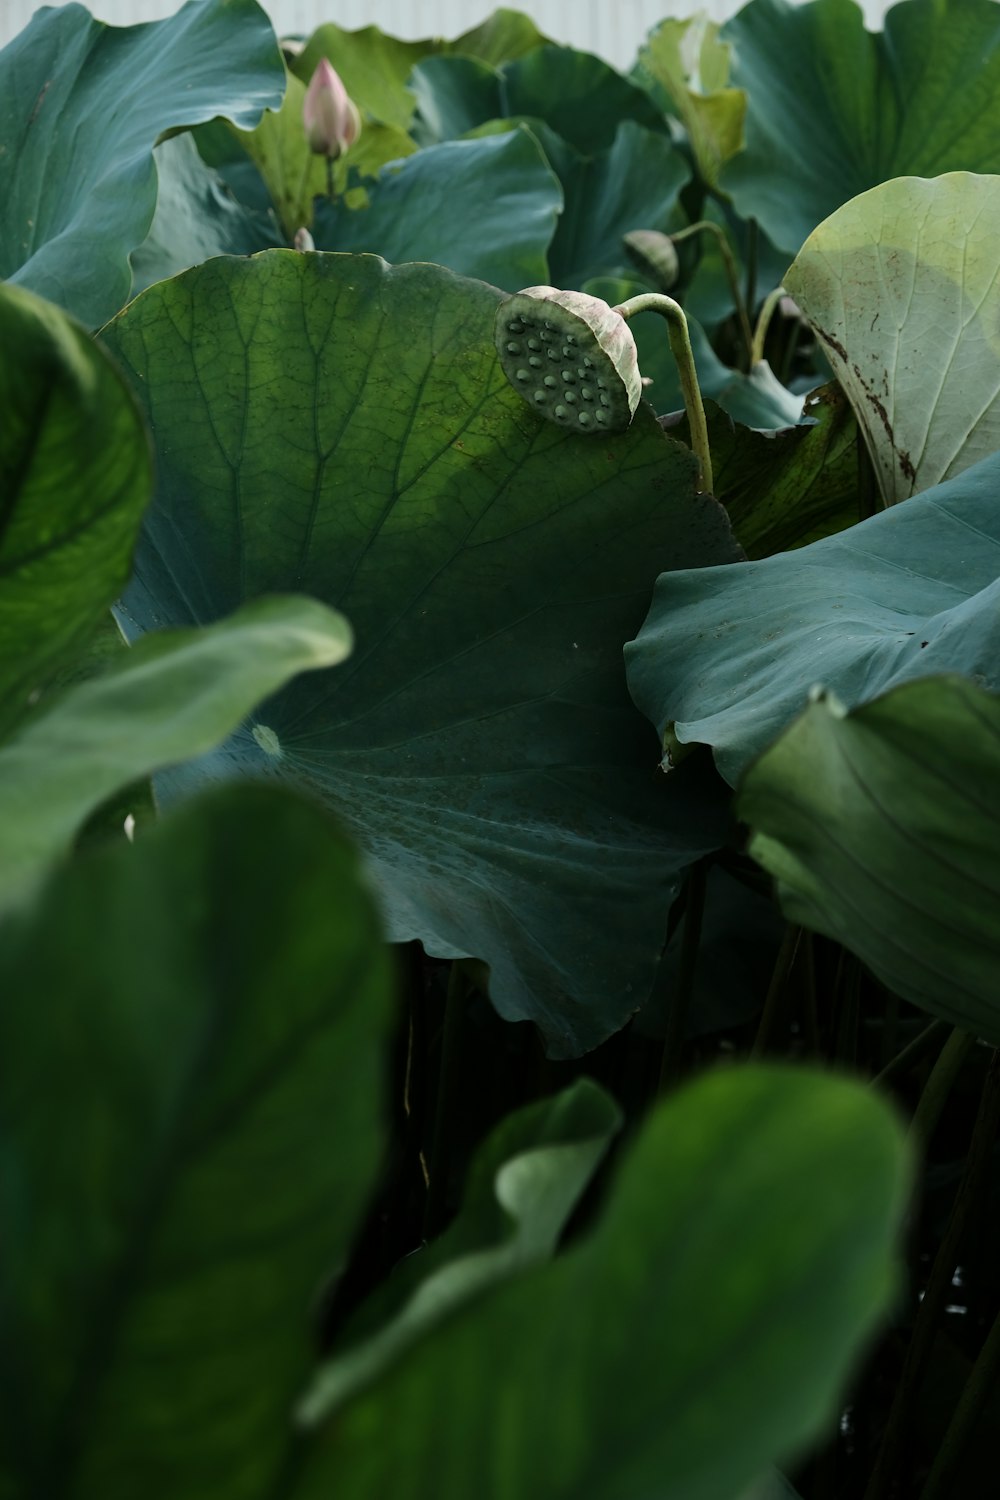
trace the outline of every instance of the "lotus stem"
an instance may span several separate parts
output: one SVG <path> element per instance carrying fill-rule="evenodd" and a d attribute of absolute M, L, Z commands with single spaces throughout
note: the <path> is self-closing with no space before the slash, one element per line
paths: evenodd
<path fill-rule="evenodd" d="M 920 1500 L 947 1500 L 956 1493 L 953 1483 L 955 1469 L 965 1450 L 969 1438 L 989 1398 L 993 1394 L 1000 1369 L 1000 1315 L 992 1326 L 963 1390 L 920 1496 Z"/>
<path fill-rule="evenodd" d="M 692 448 L 699 464 L 699 488 L 712 493 L 714 483 L 706 420 L 686 318 L 682 308 L 674 299 L 663 293 L 644 293 L 627 300 L 614 309 L 626 321 L 637 314 L 646 311 L 657 312 L 667 320 L 670 345 L 679 373 L 683 398 L 689 425 Z"/>
<path fill-rule="evenodd" d="M 748 308 L 752 309 L 756 302 L 756 293 L 759 249 L 759 232 L 757 219 L 751 217 L 747 222 L 746 281 L 745 301 Z"/>
<path fill-rule="evenodd" d="M 934 1050 L 948 1037 L 952 1030 L 948 1022 L 938 1020 L 929 1023 L 919 1034 L 885 1065 L 871 1081 L 874 1088 L 886 1088 L 908 1074 L 917 1063 Z"/>
<path fill-rule="evenodd" d="M 938 1325 L 938 1318 L 947 1298 L 963 1240 L 982 1197 L 1000 1121 L 1000 1054 L 994 1052 L 986 1077 L 964 1169 L 945 1234 L 938 1249 L 923 1296 L 917 1309 L 905 1361 L 884 1429 L 881 1446 L 864 1500 L 883 1500 L 890 1494 L 911 1418 L 914 1401 L 922 1383 Z M 956 1045 L 964 1033 L 956 1033 L 954 1038 Z"/>
<path fill-rule="evenodd" d="M 956 1027 L 952 1029 L 930 1073 L 914 1112 L 910 1127 L 911 1137 L 918 1149 L 924 1148 L 931 1138 L 960 1071 L 976 1040 L 975 1034 Z"/>
<path fill-rule="evenodd" d="M 669 1001 L 657 1093 L 662 1096 L 676 1086 L 680 1076 L 686 1024 L 693 995 L 705 908 L 707 872 L 704 860 L 698 860 L 689 871 L 685 895 L 686 902 L 678 972 Z"/>
<path fill-rule="evenodd" d="M 764 360 L 764 348 L 767 335 L 774 312 L 785 293 L 784 288 L 780 286 L 769 293 L 762 306 L 753 335 L 751 349 L 751 368 Z"/>
<path fill-rule="evenodd" d="M 728 236 L 722 226 L 712 221 L 702 220 L 672 234 L 671 238 L 675 244 L 701 233 L 711 233 L 717 240 L 725 271 L 739 320 L 748 358 L 753 359 L 754 342 L 747 305 L 740 283 L 736 264 Z"/>

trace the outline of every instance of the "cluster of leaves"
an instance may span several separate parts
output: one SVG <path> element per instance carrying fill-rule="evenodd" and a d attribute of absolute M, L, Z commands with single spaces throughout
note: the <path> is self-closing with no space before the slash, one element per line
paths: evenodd
<path fill-rule="evenodd" d="M 172 19 L 117 31 L 75 4 L 40 12 L 0 59 L 0 749 L 0 1183 L 5 1390 L 0 1495 L 296 1500 L 344 1496 L 765 1500 L 792 1492 L 772 1463 L 789 1463 L 802 1496 L 975 1493 L 977 1426 L 1000 1349 L 995 1254 L 993 1145 L 1000 1105 L 1000 613 L 1000 284 L 1000 19 L 992 0 L 904 0 L 871 35 L 852 0 L 754 0 L 721 31 L 701 18 L 656 27 L 628 77 L 503 10 L 455 41 L 412 42 L 331 25 L 281 46 L 255 0 L 191 0 Z M 716 495 L 698 493 L 671 355 L 659 328 L 635 328 L 648 395 L 626 433 L 593 439 L 552 428 L 505 382 L 492 343 L 497 304 L 528 282 L 620 299 L 667 285 L 687 311 L 709 418 Z M 301 126 L 306 84 L 321 57 L 335 65 L 365 123 L 329 178 Z M 912 1164 L 887 1091 L 914 1111 L 924 1194 L 902 1297 L 894 1264 Z M 895 1322 L 837 1422 L 860 1347 L 892 1310 Z M 289 248 L 308 227 L 317 253 Z"/>

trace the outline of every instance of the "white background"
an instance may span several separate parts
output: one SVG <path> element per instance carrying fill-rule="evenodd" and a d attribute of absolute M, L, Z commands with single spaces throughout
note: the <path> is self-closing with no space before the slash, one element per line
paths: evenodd
<path fill-rule="evenodd" d="M 549 37 L 596 53 L 621 68 L 630 66 L 647 31 L 669 15 L 688 17 L 700 9 L 720 20 L 739 9 L 741 0 L 627 0 L 508 0 L 509 6 L 526 12 Z M 372 24 L 395 36 L 410 39 L 436 35 L 453 37 L 484 20 L 501 0 L 262 0 L 265 7 L 281 34 L 308 33 L 321 23 L 330 20 L 349 30 Z M 101 19 L 120 26 L 160 18 L 180 9 L 180 0 L 90 0 L 88 8 Z M 35 10 L 41 8 L 37 0 L 0 0 L 0 45 L 4 45 L 25 26 Z M 862 0 L 869 26 L 876 26 L 885 8 L 884 0 Z"/>

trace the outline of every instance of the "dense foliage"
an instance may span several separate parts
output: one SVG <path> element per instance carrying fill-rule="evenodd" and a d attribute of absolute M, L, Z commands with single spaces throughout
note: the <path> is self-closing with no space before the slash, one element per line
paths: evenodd
<path fill-rule="evenodd" d="M 1000 1062 L 1000 11 L 992 0 L 905 0 L 870 34 L 852 0 L 754 0 L 727 24 L 664 20 L 627 73 L 543 37 L 525 16 L 503 9 L 458 39 L 411 42 L 330 24 L 280 44 L 256 0 L 191 0 L 171 19 L 119 31 L 75 4 L 41 11 L 0 57 L 0 1320 L 1 1500 L 470 1500 L 935 1500 L 992 1495 L 1000 1342 Z M 526 401 L 493 342 L 510 294 L 554 286 L 626 308 L 644 395 L 625 430 L 588 434 L 546 420 L 547 394 Z M 685 327 L 707 413 L 707 454 L 679 345 Z M 640 310 L 668 293 L 672 332 Z"/>

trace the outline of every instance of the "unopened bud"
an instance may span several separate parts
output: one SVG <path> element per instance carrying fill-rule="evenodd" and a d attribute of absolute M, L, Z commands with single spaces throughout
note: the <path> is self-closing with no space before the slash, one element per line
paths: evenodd
<path fill-rule="evenodd" d="M 298 229 L 294 238 L 294 250 L 301 252 L 308 252 L 315 251 L 315 244 L 309 229 L 303 226 Z"/>
<path fill-rule="evenodd" d="M 328 60 L 324 58 L 318 63 L 307 89 L 303 106 L 303 121 L 310 149 L 315 154 L 335 160 L 357 140 L 361 132 L 361 119 L 357 107 L 348 95 L 340 78 Z"/>
<path fill-rule="evenodd" d="M 660 231 L 639 229 L 628 233 L 623 237 L 623 245 L 630 259 L 642 273 L 662 290 L 668 291 L 678 282 L 680 271 L 678 255 L 672 239 Z"/>

